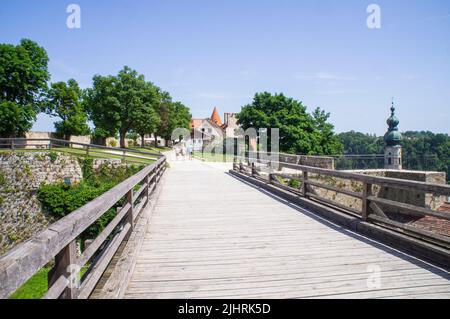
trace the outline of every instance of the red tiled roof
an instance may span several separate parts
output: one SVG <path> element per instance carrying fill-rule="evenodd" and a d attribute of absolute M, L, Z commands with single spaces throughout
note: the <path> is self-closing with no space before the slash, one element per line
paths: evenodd
<path fill-rule="evenodd" d="M 450 204 L 449 202 L 445 202 L 438 210 L 439 212 L 443 212 L 450 213 Z"/>
<path fill-rule="evenodd" d="M 201 126 L 203 121 L 202 119 L 192 119 L 190 125 L 191 129 L 193 129 L 197 128 Z"/>
<path fill-rule="evenodd" d="M 218 125 L 219 126 L 223 126 L 222 121 L 218 112 L 217 108 L 215 107 L 211 116 L 211 121 Z"/>
<path fill-rule="evenodd" d="M 446 236 L 450 236 L 450 221 L 448 220 L 432 216 L 426 216 L 419 219 L 412 223 L 413 226 L 435 233 Z M 437 211 L 441 212 L 447 215 L 450 215 L 450 203 L 446 202 L 437 209 Z"/>

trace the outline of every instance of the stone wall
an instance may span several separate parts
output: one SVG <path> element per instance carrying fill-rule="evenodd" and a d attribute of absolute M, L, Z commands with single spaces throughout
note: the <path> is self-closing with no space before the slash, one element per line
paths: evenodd
<path fill-rule="evenodd" d="M 334 158 L 330 157 L 322 156 L 316 156 L 296 155 L 286 154 L 280 153 L 279 156 L 280 160 L 278 161 L 282 162 L 300 165 L 315 167 L 327 169 L 335 169 L 334 162 Z"/>
<path fill-rule="evenodd" d="M 28 132 L 24 135 L 26 139 L 51 139 L 56 138 L 55 134 L 50 132 Z M 44 149 L 48 148 L 49 144 L 49 141 L 42 140 L 44 141 L 28 141 L 24 142 L 27 146 L 24 147 L 27 149 L 31 149 L 40 148 Z"/>
<path fill-rule="evenodd" d="M 70 142 L 86 144 L 91 144 L 91 137 L 89 136 L 75 136 L 73 135 L 69 137 Z M 83 148 L 83 146 L 79 145 L 73 145 L 74 148 Z"/>
<path fill-rule="evenodd" d="M 41 205 L 37 197 L 37 190 L 42 183 L 55 183 L 67 181 L 74 183 L 81 181 L 82 177 L 82 170 L 77 159 L 71 156 L 53 153 L 16 153 L 13 152 L 0 155 L 0 256 L 15 245 L 29 238 L 53 222 L 52 218 L 42 212 Z"/>
<path fill-rule="evenodd" d="M 122 162 L 122 160 L 118 159 L 94 159 L 92 165 L 94 170 L 98 170 L 105 166 L 112 169 L 117 168 L 123 166 L 127 166 L 127 164 Z"/>

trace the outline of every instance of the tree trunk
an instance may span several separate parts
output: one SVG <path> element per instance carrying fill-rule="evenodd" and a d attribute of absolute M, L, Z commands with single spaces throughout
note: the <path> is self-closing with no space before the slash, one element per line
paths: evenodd
<path fill-rule="evenodd" d="M 125 132 L 120 132 L 120 147 L 122 148 L 126 148 L 125 140 L 126 134 Z"/>
<path fill-rule="evenodd" d="M 145 144 L 144 137 L 145 139 L 145 134 L 141 134 L 141 147 L 144 148 L 145 148 Z"/>
<path fill-rule="evenodd" d="M 158 144 L 157 134 L 155 132 L 154 140 L 155 138 L 155 148 L 158 148 L 159 147 Z"/>

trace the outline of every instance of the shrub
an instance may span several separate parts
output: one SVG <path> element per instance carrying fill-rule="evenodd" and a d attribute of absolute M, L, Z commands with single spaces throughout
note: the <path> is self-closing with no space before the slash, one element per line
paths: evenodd
<path fill-rule="evenodd" d="M 84 180 L 90 180 L 92 179 L 94 174 L 93 171 L 93 159 L 89 158 L 79 158 L 79 162 L 81 166 Z"/>
<path fill-rule="evenodd" d="M 27 177 L 30 178 L 32 177 L 32 172 L 28 165 L 26 164 L 23 169 L 24 172 Z"/>
<path fill-rule="evenodd" d="M 112 147 L 117 147 L 118 143 L 117 140 L 114 139 L 109 141 L 109 146 Z"/>
<path fill-rule="evenodd" d="M 111 183 L 104 183 L 100 185 L 91 185 L 84 181 L 80 183 L 72 186 L 64 184 L 41 185 L 38 191 L 38 198 L 46 210 L 54 217 L 61 218 L 67 215 L 86 204 L 110 189 L 115 185 Z M 115 210 L 111 209 L 98 220 L 84 233 L 82 237 L 87 238 L 95 238 L 115 215 Z"/>
<path fill-rule="evenodd" d="M 5 186 L 6 184 L 6 179 L 3 172 L 0 171 L 0 187 Z"/>
<path fill-rule="evenodd" d="M 59 219 L 67 215 L 88 203 L 112 188 L 130 176 L 136 174 L 143 166 L 124 166 L 113 168 L 103 165 L 98 172 L 93 171 L 92 167 L 93 159 L 80 159 L 83 172 L 83 181 L 77 184 L 71 185 L 67 185 L 63 183 L 49 185 L 45 184 L 41 185 L 38 191 L 38 197 L 44 208 L 54 217 Z M 80 236 L 84 239 L 95 238 L 108 224 L 113 219 L 116 214 L 116 210 L 114 206 L 104 214 L 90 227 Z M 121 205 L 120 201 L 117 206 Z"/>
<path fill-rule="evenodd" d="M 56 160 L 58 156 L 59 155 L 55 152 L 51 152 L 48 154 L 52 163 L 54 163 Z"/>
<path fill-rule="evenodd" d="M 299 188 L 300 186 L 300 182 L 298 180 L 294 180 L 292 179 L 290 180 L 289 181 L 289 187 L 295 188 Z"/>

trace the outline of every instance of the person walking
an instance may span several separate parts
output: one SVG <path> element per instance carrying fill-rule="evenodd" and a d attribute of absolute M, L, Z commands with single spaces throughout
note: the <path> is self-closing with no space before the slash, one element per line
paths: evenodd
<path fill-rule="evenodd" d="M 187 146 L 187 151 L 188 159 L 191 160 L 192 160 L 192 156 L 193 148 L 192 143 L 189 143 Z"/>

